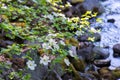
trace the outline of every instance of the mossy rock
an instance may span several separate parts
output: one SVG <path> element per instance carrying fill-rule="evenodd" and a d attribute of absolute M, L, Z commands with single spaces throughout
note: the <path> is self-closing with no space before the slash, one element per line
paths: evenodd
<path fill-rule="evenodd" d="M 70 62 L 71 62 L 77 71 L 84 72 L 85 68 L 85 64 L 83 60 L 78 58 L 69 57 Z"/>
<path fill-rule="evenodd" d="M 120 70 L 114 70 L 113 69 L 112 74 L 116 79 L 120 78 Z"/>
<path fill-rule="evenodd" d="M 75 4 L 78 3 L 84 2 L 84 0 L 71 0 L 71 3 Z"/>

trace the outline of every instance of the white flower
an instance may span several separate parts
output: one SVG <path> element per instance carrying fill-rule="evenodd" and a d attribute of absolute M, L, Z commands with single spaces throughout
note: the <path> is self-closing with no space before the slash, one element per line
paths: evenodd
<path fill-rule="evenodd" d="M 49 42 L 49 43 L 51 46 L 56 44 L 57 43 L 54 39 L 50 39 Z"/>
<path fill-rule="evenodd" d="M 37 66 L 34 61 L 28 60 L 28 62 L 26 63 L 29 69 L 31 70 L 35 70 L 36 65 Z"/>
<path fill-rule="evenodd" d="M 58 50 L 59 49 L 59 45 L 55 44 L 53 45 L 54 49 Z"/>
<path fill-rule="evenodd" d="M 78 36 L 82 34 L 81 31 L 77 31 L 74 33 Z"/>
<path fill-rule="evenodd" d="M 42 17 L 47 18 L 49 19 L 52 20 L 54 19 L 54 16 L 50 14 L 49 15 L 45 15 Z"/>
<path fill-rule="evenodd" d="M 48 39 L 52 38 L 56 36 L 56 34 L 53 34 L 51 33 L 47 35 L 46 39 Z"/>
<path fill-rule="evenodd" d="M 63 42 L 61 39 L 60 44 L 65 46 L 64 40 Z"/>
<path fill-rule="evenodd" d="M 51 2 L 53 1 L 51 0 L 46 0 L 46 2 L 50 3 Z"/>
<path fill-rule="evenodd" d="M 62 18 L 67 19 L 64 14 L 61 13 L 57 14 L 61 17 L 64 17 Z"/>
<path fill-rule="evenodd" d="M 69 66 L 70 65 L 70 61 L 69 60 L 65 58 L 64 61 L 67 66 Z"/>
<path fill-rule="evenodd" d="M 60 16 L 57 14 L 59 13 L 52 12 L 52 14 L 56 17 Z"/>
<path fill-rule="evenodd" d="M 40 64 L 48 65 L 49 62 L 51 62 L 50 58 L 48 58 L 50 57 L 45 55 L 42 57 L 40 57 Z"/>
<path fill-rule="evenodd" d="M 7 6 L 4 4 L 3 3 L 1 8 L 6 9 L 7 9 Z"/>
<path fill-rule="evenodd" d="M 50 47 L 48 43 L 43 43 L 42 46 L 44 49 L 51 49 L 51 45 Z"/>
<path fill-rule="evenodd" d="M 70 56 L 73 57 L 74 57 L 73 51 L 71 50 L 68 51 Z"/>

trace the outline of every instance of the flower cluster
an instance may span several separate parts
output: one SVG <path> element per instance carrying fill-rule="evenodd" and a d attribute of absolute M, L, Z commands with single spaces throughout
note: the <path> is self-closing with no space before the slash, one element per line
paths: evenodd
<path fill-rule="evenodd" d="M 46 55 L 42 56 L 44 57 L 40 57 L 40 64 L 42 64 L 46 66 L 49 65 L 47 64 L 51 62 L 51 61 L 50 57 Z M 27 63 L 26 63 L 29 69 L 31 70 L 35 70 L 35 67 L 38 65 L 34 63 L 36 62 L 31 60 L 30 61 L 29 59 Z"/>

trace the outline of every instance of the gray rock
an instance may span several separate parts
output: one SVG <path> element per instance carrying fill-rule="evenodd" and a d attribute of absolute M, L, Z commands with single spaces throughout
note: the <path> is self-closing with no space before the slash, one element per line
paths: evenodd
<path fill-rule="evenodd" d="M 78 56 L 81 58 L 82 58 L 88 62 L 93 61 L 94 57 L 94 53 L 93 55 L 92 50 L 94 46 L 95 45 L 90 44 L 92 45 L 88 45 L 82 48 L 79 48 L 77 51 Z"/>
<path fill-rule="evenodd" d="M 110 66 L 110 60 L 105 60 L 99 59 L 101 60 L 95 60 L 94 63 L 97 67 L 106 67 Z"/>
<path fill-rule="evenodd" d="M 109 57 L 109 53 L 108 49 L 104 48 L 96 47 L 93 48 L 93 53 L 96 54 L 96 59 L 105 59 Z"/>
<path fill-rule="evenodd" d="M 114 51 L 113 56 L 116 57 L 120 57 L 120 44 L 115 44 L 113 47 L 113 53 Z"/>
<path fill-rule="evenodd" d="M 85 64 L 83 59 L 75 58 L 68 56 L 69 60 L 73 65 L 76 70 L 82 72 L 86 71 L 85 70 Z"/>
<path fill-rule="evenodd" d="M 54 69 L 53 71 L 49 71 L 49 72 L 45 77 L 45 78 L 41 80 L 62 80 L 62 79 L 57 73 Z"/>
<path fill-rule="evenodd" d="M 66 16 L 71 17 L 74 15 L 74 16 L 78 16 L 81 17 L 81 15 L 85 13 L 87 11 L 99 12 L 97 13 L 100 14 L 104 12 L 104 8 L 103 7 L 98 0 L 83 0 L 85 1 L 81 0 L 84 2 L 71 3 L 73 2 L 70 0 L 63 0 L 64 5 L 66 2 L 66 1 L 70 2 L 73 6 L 64 10 L 64 11 L 66 15 Z M 74 0 L 72 0 L 74 1 L 76 0 Z M 77 0 L 78 1 L 80 0 Z"/>
<path fill-rule="evenodd" d="M 78 36 L 78 41 L 82 42 L 80 41 L 84 42 L 87 41 L 91 41 L 87 39 L 90 37 L 94 37 L 95 38 L 94 41 L 96 42 L 101 40 L 101 35 L 99 33 L 89 34 L 88 33 L 80 36 Z"/>
<path fill-rule="evenodd" d="M 98 12 L 98 14 L 100 14 L 104 12 L 104 8 L 103 7 L 98 0 L 86 0 L 82 3 L 80 3 L 76 5 L 76 10 L 77 8 L 79 12 L 83 14 L 85 13 L 83 12 L 89 11 Z"/>
<path fill-rule="evenodd" d="M 95 46 L 91 44 L 91 45 L 86 46 L 78 49 L 77 52 L 78 56 L 82 58 L 88 62 L 91 62 L 95 60 L 96 59 L 107 59 L 105 58 L 109 57 L 109 53 L 107 49 L 97 47 L 93 47 Z"/>

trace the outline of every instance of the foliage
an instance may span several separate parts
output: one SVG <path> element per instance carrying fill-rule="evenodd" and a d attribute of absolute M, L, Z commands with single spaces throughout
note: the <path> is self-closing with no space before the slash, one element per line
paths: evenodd
<path fill-rule="evenodd" d="M 51 62 L 52 63 L 61 62 L 61 60 L 66 58 L 67 55 L 69 55 L 69 51 L 72 45 L 73 46 L 78 46 L 78 41 L 75 39 L 72 38 L 76 35 L 81 35 L 85 33 L 85 32 L 89 32 L 91 33 L 90 23 L 89 19 L 93 18 L 97 16 L 97 13 L 93 13 L 90 11 L 88 11 L 83 15 L 80 17 L 82 18 L 76 17 L 69 18 L 64 15 L 61 11 L 64 7 L 68 7 L 71 6 L 70 3 L 67 3 L 67 4 L 63 6 L 61 0 L 23 0 L 2 0 L 0 1 L 1 5 L 0 14 L 0 19 L 4 21 L 0 22 L 0 28 L 1 34 L 5 34 L 5 37 L 9 38 L 9 39 L 14 41 L 14 39 L 18 38 L 22 40 L 28 40 L 26 41 L 30 43 L 25 44 L 23 43 L 21 44 L 17 43 L 17 42 L 11 45 L 8 45 L 7 48 L 2 48 L 1 50 L 1 54 L 9 54 L 11 57 L 15 54 L 20 55 L 22 52 L 23 47 L 25 47 L 25 46 L 33 50 L 38 50 L 39 56 L 40 54 L 40 59 L 43 60 L 41 63 L 44 64 L 44 62 L 48 63 L 47 64 Z M 19 74 L 19 72 L 11 72 L 9 76 L 10 79 L 13 79 L 15 75 L 21 76 Z M 31 75 L 25 75 L 27 76 L 22 76 L 22 79 L 25 80 L 29 80 L 30 76 Z M 31 59 L 29 56 L 30 53 L 29 53 L 23 58 Z M 48 59 L 44 59 L 43 55 L 44 56 L 48 56 Z M 89 38 L 89 40 L 94 41 L 94 38 Z M 52 59 L 50 58 L 51 56 L 55 58 Z M 100 21 L 100 19 L 97 19 L 97 21 Z M 49 60 L 48 61 L 44 61 L 45 60 Z M 51 7 L 46 7 L 49 6 Z M 59 10 L 58 8 L 59 6 Z"/>

